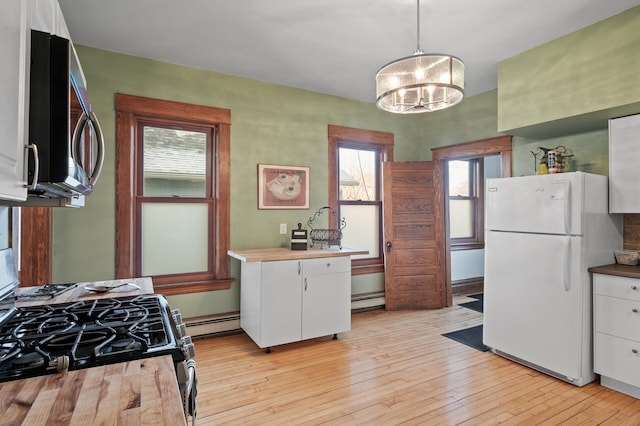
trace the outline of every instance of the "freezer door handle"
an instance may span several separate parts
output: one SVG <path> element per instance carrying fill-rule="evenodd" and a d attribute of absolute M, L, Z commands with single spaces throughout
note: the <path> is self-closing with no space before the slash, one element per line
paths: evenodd
<path fill-rule="evenodd" d="M 571 237 L 567 235 L 566 240 L 564 258 L 563 266 L 564 264 L 563 278 L 564 290 L 569 293 L 571 286 Z"/>
<path fill-rule="evenodd" d="M 571 233 L 571 221 L 572 215 L 571 209 L 572 205 L 571 198 L 571 182 L 572 181 L 569 180 L 565 181 L 566 191 L 564 199 L 564 219 L 565 233 L 570 236 Z"/>

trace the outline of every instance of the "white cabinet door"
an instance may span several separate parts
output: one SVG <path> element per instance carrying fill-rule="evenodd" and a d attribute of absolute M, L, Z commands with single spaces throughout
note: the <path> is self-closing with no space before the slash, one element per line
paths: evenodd
<path fill-rule="evenodd" d="M 3 58 L 0 62 L 0 199 L 25 200 L 27 196 L 25 165 L 25 148 L 28 138 L 28 110 L 30 47 L 29 15 L 30 7 L 30 2 L 21 0 L 3 0 L 2 5 L 2 12 L 0 16 L 0 50 Z"/>
<path fill-rule="evenodd" d="M 640 148 L 640 114 L 616 119 L 609 120 L 609 213 L 640 213 L 640 187 L 638 183 L 640 179 Z"/>
<path fill-rule="evenodd" d="M 31 21 L 31 27 L 32 29 L 56 35 L 70 40 L 70 35 L 60 7 L 58 0 L 29 0 L 32 4 Z"/>
<path fill-rule="evenodd" d="M 337 257 L 337 258 L 305 260 L 303 266 L 304 274 L 302 306 L 302 339 L 307 339 L 334 334 L 350 330 L 351 308 L 350 261 L 350 257 Z"/>
<path fill-rule="evenodd" d="M 298 260 L 288 260 L 284 261 L 278 261 L 262 262 L 262 296 L 261 307 L 262 329 L 260 341 L 260 347 L 267 347 L 300 340 L 301 336 L 302 286 L 302 262 Z"/>

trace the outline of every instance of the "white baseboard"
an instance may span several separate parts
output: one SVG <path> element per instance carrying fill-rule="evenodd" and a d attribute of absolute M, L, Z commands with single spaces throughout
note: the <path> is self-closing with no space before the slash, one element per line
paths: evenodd
<path fill-rule="evenodd" d="M 187 333 L 192 337 L 232 332 L 240 330 L 240 315 L 236 313 L 225 316 L 198 317 L 197 319 L 185 319 L 185 323 L 187 327 Z M 352 299 L 351 306 L 352 312 L 356 312 L 361 311 L 379 308 L 383 307 L 385 303 L 384 293 L 358 297 L 357 296 Z"/>

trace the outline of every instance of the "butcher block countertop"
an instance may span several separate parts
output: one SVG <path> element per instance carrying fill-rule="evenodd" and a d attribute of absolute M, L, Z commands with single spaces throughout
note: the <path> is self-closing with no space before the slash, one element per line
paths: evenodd
<path fill-rule="evenodd" d="M 619 264 L 610 264 L 596 267 L 592 267 L 588 269 L 589 272 L 610 275 L 632 278 L 640 279 L 640 266 L 636 266 Z"/>
<path fill-rule="evenodd" d="M 176 380 L 172 359 L 170 355 L 156 357 L 38 377 L 0 383 L 0 425 L 61 425 L 137 425 L 148 424 L 173 426 L 186 424 Z"/>
<path fill-rule="evenodd" d="M 15 290 L 15 293 L 18 298 L 16 301 L 16 307 L 40 306 L 46 304 L 56 304 L 87 300 L 143 295 L 154 293 L 153 283 L 151 277 L 144 277 L 142 278 L 134 278 L 104 281 L 84 282 L 78 283 L 76 287 L 66 291 L 52 298 L 51 297 L 43 296 L 24 298 L 20 298 L 20 294 L 28 290 L 30 287 L 20 287 Z M 141 289 L 128 285 L 124 285 L 104 293 L 98 293 L 87 290 L 86 287 L 101 285 L 112 287 L 124 283 L 133 283 Z"/>
<path fill-rule="evenodd" d="M 306 250 L 292 250 L 288 248 L 270 248 L 260 249 L 238 250 L 229 250 L 228 255 L 241 261 L 248 262 L 291 260 L 347 256 L 365 254 L 369 251 L 347 248 L 330 247 L 321 249 L 317 248 L 310 248 Z"/>

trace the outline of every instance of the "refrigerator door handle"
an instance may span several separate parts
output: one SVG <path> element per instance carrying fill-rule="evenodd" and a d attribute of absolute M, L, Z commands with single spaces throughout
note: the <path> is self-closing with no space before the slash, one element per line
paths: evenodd
<path fill-rule="evenodd" d="M 566 238 L 563 266 L 564 264 L 563 279 L 564 291 L 569 292 L 571 288 L 571 238 L 568 234 Z"/>

